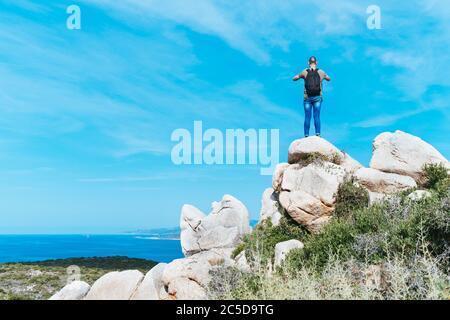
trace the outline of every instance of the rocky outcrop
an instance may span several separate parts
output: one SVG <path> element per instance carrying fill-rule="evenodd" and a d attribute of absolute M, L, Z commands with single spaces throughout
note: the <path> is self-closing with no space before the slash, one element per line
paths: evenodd
<path fill-rule="evenodd" d="M 413 178 L 417 183 L 424 183 L 424 177 L 422 172 L 424 164 L 436 164 L 440 163 L 446 166 L 450 171 L 450 165 L 447 159 L 438 151 L 432 146 L 418 137 L 412 135 L 401 131 L 397 131 L 393 133 L 387 132 L 381 134 L 376 137 L 373 143 L 373 155 L 370 164 L 371 168 L 386 172 L 409 176 Z"/>
<path fill-rule="evenodd" d="M 311 232 L 318 232 L 330 219 L 333 212 L 339 185 L 363 166 L 359 162 L 324 139 L 316 136 L 312 136 L 307 138 L 299 139 L 291 143 L 288 154 L 288 164 L 281 164 L 276 167 L 272 181 L 272 187 L 275 193 L 271 199 L 277 199 L 282 210 L 288 213 L 295 221 L 304 226 Z M 264 213 L 272 211 L 266 208 L 275 208 L 275 203 L 269 206 L 263 206 Z"/>
<path fill-rule="evenodd" d="M 83 281 L 73 281 L 51 297 L 49 300 L 80 300 L 84 298 L 89 291 L 90 289 L 90 285 Z"/>
<path fill-rule="evenodd" d="M 215 248 L 233 248 L 238 244 L 242 236 L 250 232 L 249 221 L 249 215 L 245 206 L 237 199 L 229 195 L 225 195 L 221 201 L 212 203 L 212 212 L 208 215 L 203 214 L 200 210 L 190 205 L 183 206 L 180 221 L 181 233 L 180 237 L 183 253 L 188 256 Z"/>
<path fill-rule="evenodd" d="M 278 243 L 275 247 L 275 257 L 274 262 L 275 266 L 281 266 L 286 257 L 289 252 L 295 249 L 303 249 L 304 245 L 301 241 L 293 239 L 294 240 L 290 240 Z"/>
<path fill-rule="evenodd" d="M 183 206 L 180 220 L 181 234 L 181 244 L 185 258 L 174 260 L 165 267 L 162 276 L 162 281 L 165 292 L 160 293 L 160 296 L 164 296 L 168 299 L 184 300 L 189 299 L 206 299 L 206 292 L 210 277 L 210 272 L 215 268 L 222 266 L 236 266 L 236 261 L 230 257 L 234 249 L 240 242 L 243 236 L 250 232 L 248 209 L 238 199 L 226 194 L 221 201 L 212 203 L 212 210 L 209 215 L 205 215 L 195 207 L 187 205 Z"/>
<path fill-rule="evenodd" d="M 89 285 L 82 283 L 74 283 L 64 288 L 51 298 L 58 300 L 67 299 L 106 300 L 193 300 L 206 299 L 207 286 L 210 280 L 210 272 L 215 268 L 223 266 L 235 266 L 243 270 L 249 267 L 245 259 L 245 254 L 237 260 L 231 258 L 232 252 L 243 236 L 251 231 L 248 210 L 238 199 L 226 194 L 221 201 L 212 203 L 212 210 L 209 215 L 205 215 L 198 209 L 190 205 L 183 206 L 180 219 L 181 235 L 181 244 L 185 258 L 177 259 L 167 264 L 161 263 L 154 267 L 144 276 L 140 271 L 134 270 L 107 273 L 95 282 L 89 290 Z"/>
<path fill-rule="evenodd" d="M 365 188 L 369 193 L 370 204 L 374 204 L 389 198 L 389 196 L 405 190 L 417 188 L 424 180 L 422 171 L 425 164 L 436 163 L 441 163 L 450 169 L 450 163 L 436 149 L 419 138 L 400 131 L 393 133 L 384 133 L 375 138 L 373 145 L 373 155 L 370 164 L 370 168 L 365 168 L 357 161 L 321 137 L 310 137 L 296 140 L 290 144 L 288 155 L 288 164 L 281 164 L 276 167 L 272 181 L 273 192 L 271 199 L 277 199 L 281 208 L 300 224 L 305 226 L 310 232 L 319 232 L 323 226 L 332 218 L 337 192 L 340 184 L 347 180 L 352 181 Z M 263 194 L 263 213 L 268 217 L 277 205 L 267 201 L 267 194 Z M 414 199 L 422 195 L 420 191 L 410 196 Z"/>
<path fill-rule="evenodd" d="M 398 131 L 394 133 L 383 133 L 376 138 L 373 144 L 373 155 L 369 168 L 365 168 L 358 162 L 322 138 L 311 137 L 294 141 L 289 148 L 288 161 L 277 166 L 273 175 L 272 186 L 264 191 L 261 204 L 260 221 L 270 220 L 273 225 L 278 225 L 282 216 L 287 214 L 312 233 L 317 233 L 332 219 L 339 187 L 345 181 L 352 181 L 368 190 L 371 204 L 393 197 L 397 192 L 417 188 L 424 180 L 422 171 L 425 164 L 440 163 L 450 168 L 449 162 L 433 147 L 417 137 Z M 181 246 L 185 257 L 166 264 L 158 264 L 144 276 L 141 272 L 134 270 L 108 273 L 96 281 L 90 289 L 88 283 L 78 282 L 71 283 L 51 298 L 55 300 L 70 299 L 157 300 L 195 300 L 207 299 L 207 289 L 216 268 L 227 267 L 235 267 L 244 272 L 251 272 L 252 266 L 247 262 L 245 249 L 232 260 L 232 253 L 243 237 L 251 231 L 249 224 L 249 214 L 243 203 L 229 195 L 225 195 L 220 202 L 213 202 L 211 211 L 208 215 L 191 205 L 183 206 L 180 219 L 181 235 Z M 303 249 L 303 243 L 294 239 L 279 243 L 275 247 L 275 265 L 280 266 L 290 250 Z M 413 202 L 432 195 L 427 191 L 416 190 L 407 197 Z M 372 270 L 367 274 L 373 274 Z"/>

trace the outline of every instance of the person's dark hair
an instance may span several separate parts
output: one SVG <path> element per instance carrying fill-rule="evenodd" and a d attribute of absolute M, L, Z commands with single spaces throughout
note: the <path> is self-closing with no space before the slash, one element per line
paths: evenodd
<path fill-rule="evenodd" d="M 317 60 L 315 56 L 311 56 L 308 61 L 309 61 L 310 65 L 312 63 L 317 63 Z"/>

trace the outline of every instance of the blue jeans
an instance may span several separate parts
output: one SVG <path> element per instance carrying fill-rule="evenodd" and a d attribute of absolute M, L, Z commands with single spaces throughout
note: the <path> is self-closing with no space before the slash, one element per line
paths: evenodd
<path fill-rule="evenodd" d="M 311 117 L 311 113 L 313 113 L 315 130 L 316 134 L 319 135 L 321 131 L 320 116 L 321 105 L 323 100 L 321 96 L 314 96 L 316 97 L 311 97 L 305 100 L 304 101 L 305 120 L 304 125 L 304 132 L 305 136 L 309 136 Z"/>

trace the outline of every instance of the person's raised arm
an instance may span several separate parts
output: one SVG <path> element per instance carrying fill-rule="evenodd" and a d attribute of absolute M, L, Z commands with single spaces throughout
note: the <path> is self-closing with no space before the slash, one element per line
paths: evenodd
<path fill-rule="evenodd" d="M 292 80 L 294 81 L 298 81 L 300 79 L 305 78 L 305 71 L 303 71 L 298 74 L 294 76 Z"/>
<path fill-rule="evenodd" d="M 324 78 L 326 81 L 331 81 L 331 78 L 326 74 Z"/>

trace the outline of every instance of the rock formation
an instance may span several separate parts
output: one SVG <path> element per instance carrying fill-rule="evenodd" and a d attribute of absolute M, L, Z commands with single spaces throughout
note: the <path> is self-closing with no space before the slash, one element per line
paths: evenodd
<path fill-rule="evenodd" d="M 212 212 L 207 216 L 198 209 L 190 205 L 185 205 L 182 209 L 180 222 L 181 232 L 180 236 L 183 253 L 188 256 L 204 251 L 216 248 L 234 248 L 239 242 L 242 236 L 251 231 L 249 224 L 249 215 L 245 206 L 237 199 L 229 195 L 225 195 L 221 201 L 212 203 Z"/>
<path fill-rule="evenodd" d="M 181 235 L 181 244 L 185 258 L 177 259 L 167 264 L 161 263 L 154 267 L 144 276 L 140 271 L 134 270 L 107 273 L 95 282 L 90 289 L 78 283 L 73 283 L 65 287 L 52 298 L 58 300 L 67 299 L 106 300 L 167 300 L 174 299 L 185 300 L 206 299 L 206 291 L 210 278 L 210 270 L 220 266 L 235 265 L 242 269 L 246 267 L 245 256 L 238 262 L 231 258 L 232 251 L 240 242 L 243 236 L 251 231 L 248 210 L 238 199 L 226 194 L 221 201 L 212 203 L 212 209 L 209 215 L 205 215 L 198 209 L 190 205 L 183 206 L 180 219 Z"/>
<path fill-rule="evenodd" d="M 243 236 L 251 231 L 248 211 L 244 204 L 230 195 L 225 195 L 220 202 L 212 202 L 212 210 L 209 215 L 205 215 L 195 207 L 188 205 L 183 206 L 180 220 L 181 234 L 181 244 L 185 258 L 175 260 L 167 265 L 163 273 L 162 281 L 167 289 L 168 298 L 179 299 L 206 299 L 206 288 L 210 279 L 209 271 L 218 266 L 233 265 L 237 262 L 231 258 L 232 251 L 241 241 Z"/>
<path fill-rule="evenodd" d="M 273 188 L 277 194 L 272 198 L 278 198 L 281 208 L 295 220 L 312 232 L 319 232 L 322 226 L 329 221 L 334 210 L 335 197 L 340 184 L 351 174 L 362 167 L 359 163 L 324 139 L 317 137 L 309 137 L 292 142 L 288 156 L 289 164 L 284 164 L 277 167 L 273 176 Z"/>
<path fill-rule="evenodd" d="M 260 221 L 269 219 L 273 225 L 277 226 L 284 215 L 288 215 L 312 233 L 318 233 L 333 216 L 339 186 L 345 181 L 352 181 L 368 190 L 372 204 L 397 192 L 417 189 L 424 182 L 423 165 L 431 163 L 440 163 L 450 169 L 450 164 L 436 149 L 419 138 L 400 131 L 393 133 L 384 133 L 375 138 L 373 145 L 373 155 L 368 169 L 324 139 L 317 137 L 311 137 L 294 141 L 289 148 L 288 163 L 279 164 L 274 171 L 271 187 L 263 191 Z M 251 271 L 251 266 L 247 263 L 245 251 L 241 252 L 235 259 L 231 259 L 232 252 L 246 234 L 251 232 L 248 212 L 244 204 L 230 195 L 225 195 L 220 202 L 213 202 L 211 212 L 207 215 L 192 205 L 183 206 L 180 219 L 181 235 L 181 246 L 185 257 L 166 264 L 157 265 L 145 275 L 136 270 L 108 273 L 96 281 L 91 287 L 85 282 L 72 282 L 51 298 L 55 300 L 74 299 L 128 299 L 141 300 L 172 299 L 207 299 L 207 288 L 211 275 L 211 271 L 218 267 L 233 266 L 243 271 Z M 303 248 L 303 244 L 297 240 L 290 240 L 276 244 L 275 250 L 275 264 L 280 265 L 290 250 Z M 428 191 L 416 190 L 408 196 L 412 202 L 431 195 Z"/>
<path fill-rule="evenodd" d="M 358 184 L 364 187 L 368 190 L 372 192 L 388 194 L 392 194 L 401 191 L 417 187 L 417 184 L 415 180 L 409 176 L 383 172 L 375 169 L 369 168 L 361 168 L 355 172 L 354 176 Z"/>
<path fill-rule="evenodd" d="M 85 300 L 130 300 L 145 276 L 140 271 L 136 270 L 126 270 L 128 271 L 116 272 L 111 272 L 104 275 L 94 283 L 85 298 Z"/>

